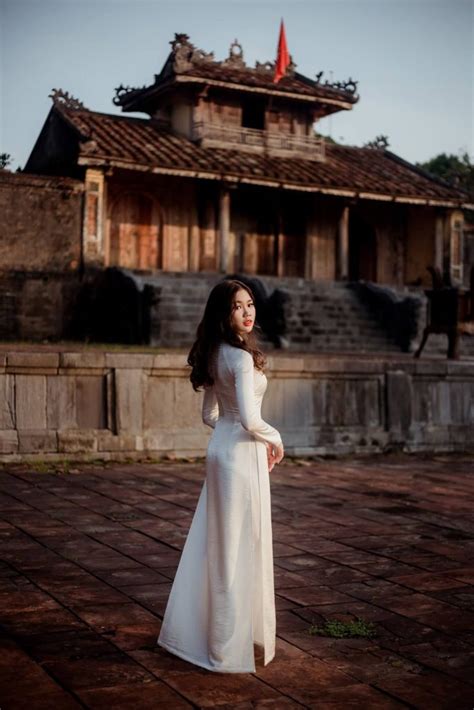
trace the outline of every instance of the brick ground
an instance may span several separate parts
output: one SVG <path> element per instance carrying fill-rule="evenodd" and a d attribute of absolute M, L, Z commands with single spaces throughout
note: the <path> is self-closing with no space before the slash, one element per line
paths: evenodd
<path fill-rule="evenodd" d="M 265 668 L 257 658 L 257 674 L 214 674 L 180 660 L 155 645 L 166 600 L 202 482 L 203 463 L 77 465 L 62 471 L 5 464 L 0 471 L 0 710 L 93 708 L 134 709 L 211 707 L 228 708 L 361 708 L 365 710 L 399 708 L 471 710 L 474 701 L 474 522 L 472 517 L 474 490 L 474 461 L 462 456 L 412 457 L 395 455 L 376 458 L 283 463 L 272 475 L 273 522 L 278 619 L 277 657 Z M 358 616 L 377 625 L 374 639 L 336 639 L 308 634 L 309 624 L 329 618 L 348 619 Z"/>

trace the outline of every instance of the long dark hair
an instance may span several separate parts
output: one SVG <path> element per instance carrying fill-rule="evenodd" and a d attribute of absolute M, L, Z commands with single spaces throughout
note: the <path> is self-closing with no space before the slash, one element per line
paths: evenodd
<path fill-rule="evenodd" d="M 231 322 L 234 296 L 237 291 L 244 289 L 254 301 L 253 293 L 248 286 L 236 279 L 225 279 L 213 287 L 208 297 L 203 317 L 197 328 L 196 339 L 191 348 L 187 361 L 192 368 L 190 375 L 190 380 L 195 391 L 199 391 L 199 387 L 214 385 L 214 377 L 211 368 L 213 354 L 220 343 L 224 342 L 241 349 L 245 350 L 251 354 L 256 368 L 262 370 L 267 362 L 259 347 L 258 341 L 253 331 L 244 335 L 242 341 L 232 327 Z"/>

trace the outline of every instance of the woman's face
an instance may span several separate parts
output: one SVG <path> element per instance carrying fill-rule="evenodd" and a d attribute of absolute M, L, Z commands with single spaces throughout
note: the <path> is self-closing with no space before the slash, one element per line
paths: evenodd
<path fill-rule="evenodd" d="M 252 331 L 255 321 L 255 317 L 256 311 L 253 300 L 248 292 L 244 289 L 240 289 L 234 294 L 233 299 L 231 318 L 231 324 L 234 331 L 239 335 L 244 336 Z"/>

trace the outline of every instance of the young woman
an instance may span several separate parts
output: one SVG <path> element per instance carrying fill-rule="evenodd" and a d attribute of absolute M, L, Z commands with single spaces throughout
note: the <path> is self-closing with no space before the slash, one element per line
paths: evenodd
<path fill-rule="evenodd" d="M 256 312 L 251 290 L 238 280 L 223 280 L 212 289 L 188 359 L 192 369 L 190 377 L 194 389 L 204 386 L 202 418 L 213 430 L 207 449 L 206 476 L 174 580 L 157 643 L 171 652 L 199 666 L 218 672 L 255 672 L 254 644 L 263 648 L 263 662 L 266 666 L 275 655 L 275 611 L 269 470 L 285 456 L 279 432 L 261 418 L 260 409 L 267 382 L 263 369 L 265 360 L 253 333 Z"/>

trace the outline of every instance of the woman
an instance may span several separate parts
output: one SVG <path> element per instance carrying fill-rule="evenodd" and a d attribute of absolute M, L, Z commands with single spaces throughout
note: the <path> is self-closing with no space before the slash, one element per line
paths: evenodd
<path fill-rule="evenodd" d="M 275 655 L 275 610 L 269 472 L 285 456 L 279 432 L 260 418 L 260 405 L 268 383 L 263 370 L 265 361 L 252 332 L 255 321 L 255 308 L 251 290 L 238 280 L 223 280 L 212 289 L 188 359 L 192 369 L 190 377 L 194 389 L 204 386 L 202 419 L 214 430 L 208 444 L 206 460 L 206 477 L 174 580 L 157 643 L 175 654 L 199 666 L 218 672 L 255 672 L 254 644 L 263 647 L 263 661 L 266 666 Z"/>

